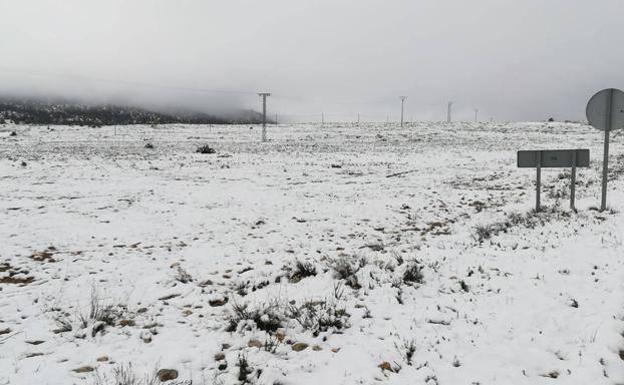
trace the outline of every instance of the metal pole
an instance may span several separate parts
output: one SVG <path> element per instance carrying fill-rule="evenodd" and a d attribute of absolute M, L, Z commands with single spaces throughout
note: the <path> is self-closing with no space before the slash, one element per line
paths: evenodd
<path fill-rule="evenodd" d="M 542 151 L 540 151 L 538 156 L 536 172 L 536 212 L 540 212 L 540 201 L 541 181 L 541 171 L 542 155 Z"/>
<path fill-rule="evenodd" d="M 447 123 L 450 123 L 452 120 L 451 114 L 452 102 L 448 102 L 447 109 Z"/>
<path fill-rule="evenodd" d="M 263 92 L 258 94 L 262 97 L 263 118 L 262 133 L 262 142 L 266 142 L 267 141 L 266 134 L 266 98 L 271 95 L 270 93 Z"/>
<path fill-rule="evenodd" d="M 606 210 L 607 192 L 608 165 L 609 145 L 609 141 L 611 125 L 612 121 L 613 95 L 614 90 L 611 89 L 607 97 L 607 102 L 606 121 L 604 139 L 603 163 L 602 184 L 601 208 L 600 211 Z"/>
<path fill-rule="evenodd" d="M 572 155 L 572 160 L 571 181 L 570 206 L 571 211 L 576 211 L 575 206 L 575 189 L 576 179 L 577 157 L 577 151 L 575 150 Z"/>
<path fill-rule="evenodd" d="M 404 104 L 407 97 L 405 96 L 400 96 L 401 102 L 401 112 L 400 127 L 402 128 L 404 124 Z"/>

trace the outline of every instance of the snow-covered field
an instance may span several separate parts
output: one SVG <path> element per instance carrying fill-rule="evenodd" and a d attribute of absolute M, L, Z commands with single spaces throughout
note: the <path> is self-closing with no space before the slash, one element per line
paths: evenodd
<path fill-rule="evenodd" d="M 139 385 L 171 378 L 170 384 L 624 384 L 624 146 L 614 137 L 608 213 L 591 209 L 599 204 L 602 137 L 600 132 L 578 124 L 418 124 L 400 128 L 395 125 L 286 125 L 269 128 L 269 143 L 259 143 L 260 129 L 246 126 L 146 126 L 101 128 L 0 126 L 0 384 L 92 384 Z M 515 168 L 517 149 L 578 148 L 592 150 L 592 167 L 578 172 L 577 214 L 568 210 L 568 169 L 543 170 L 543 213 L 533 214 L 535 170 Z M 216 154 L 195 153 L 201 144 L 211 145 Z"/>

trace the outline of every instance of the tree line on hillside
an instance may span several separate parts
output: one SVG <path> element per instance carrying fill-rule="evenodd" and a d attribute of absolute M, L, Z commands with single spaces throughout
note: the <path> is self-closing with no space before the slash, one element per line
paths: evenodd
<path fill-rule="evenodd" d="M 109 104 L 103 105 L 88 105 L 79 103 L 42 101 L 36 100 L 0 99 L 0 123 L 9 122 L 20 124 L 49 125 L 69 125 L 90 126 L 94 127 L 106 125 L 159 124 L 179 123 L 184 124 L 230 124 L 234 123 L 249 124 L 261 122 L 261 115 L 253 111 L 244 111 L 226 118 L 198 112 L 169 113 L 152 111 L 142 108 Z"/>

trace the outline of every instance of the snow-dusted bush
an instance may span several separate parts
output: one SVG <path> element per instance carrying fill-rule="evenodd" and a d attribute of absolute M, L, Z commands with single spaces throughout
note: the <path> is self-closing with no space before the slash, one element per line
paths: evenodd
<path fill-rule="evenodd" d="M 316 301 L 307 301 L 300 305 L 290 305 L 288 312 L 288 317 L 295 319 L 304 330 L 311 331 L 314 336 L 318 336 L 320 332 L 335 331 L 339 331 L 349 326 L 348 321 L 350 316 L 344 307 L 338 306 L 337 301 L 318 300 Z"/>
<path fill-rule="evenodd" d="M 255 327 L 268 333 L 275 333 L 278 329 L 283 327 L 285 323 L 284 315 L 280 310 L 280 305 L 276 300 L 268 303 L 258 305 L 254 308 L 250 308 L 248 304 L 233 304 L 230 311 L 226 316 L 228 324 L 226 328 L 227 332 L 234 332 L 245 326 Z"/>
<path fill-rule="evenodd" d="M 216 152 L 217 151 L 208 145 L 201 145 L 203 146 L 199 146 L 196 150 L 197 153 L 206 154 L 215 154 Z"/>
<path fill-rule="evenodd" d="M 346 285 L 354 289 L 360 289 L 361 287 L 357 274 L 367 263 L 366 258 L 360 258 L 347 256 L 337 257 L 338 258 L 329 259 L 327 265 L 333 271 L 336 278 L 344 280 Z"/>
<path fill-rule="evenodd" d="M 289 268 L 290 272 L 289 273 L 289 280 L 294 283 L 298 282 L 303 279 L 309 277 L 317 275 L 317 269 L 313 262 L 297 260 L 292 268 Z"/>

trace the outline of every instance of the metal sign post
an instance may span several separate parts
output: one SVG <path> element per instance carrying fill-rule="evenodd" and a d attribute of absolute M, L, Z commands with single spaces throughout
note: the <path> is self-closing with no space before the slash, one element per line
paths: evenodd
<path fill-rule="evenodd" d="M 572 160 L 571 179 L 570 204 L 570 208 L 572 211 L 576 211 L 575 204 L 575 191 L 576 179 L 577 157 L 577 153 L 575 150 L 572 155 Z"/>
<path fill-rule="evenodd" d="M 605 131 L 604 138 L 602 181 L 601 206 L 600 211 L 606 211 L 608 172 L 608 165 L 609 147 L 610 131 L 613 130 L 624 128 L 624 92 L 613 88 L 609 88 L 596 93 L 589 101 L 586 108 L 586 114 L 589 124 L 598 129 Z"/>
<path fill-rule="evenodd" d="M 537 157 L 536 172 L 536 206 L 535 210 L 540 212 L 540 206 L 541 182 L 541 174 L 542 156 L 542 152 L 540 151 Z"/>
<path fill-rule="evenodd" d="M 540 211 L 541 205 L 540 193 L 541 191 L 541 172 L 542 168 L 558 168 L 571 167 L 571 184 L 570 205 L 571 209 L 575 211 L 575 197 L 576 167 L 589 167 L 590 163 L 590 153 L 588 149 L 577 149 L 575 150 L 544 150 L 518 151 L 517 156 L 517 166 L 520 168 L 536 168 L 536 211 Z"/>
<path fill-rule="evenodd" d="M 267 138 L 266 137 L 266 98 L 272 94 L 267 92 L 266 92 L 262 92 L 258 94 L 262 99 L 263 115 L 262 136 L 262 142 L 266 142 Z"/>

